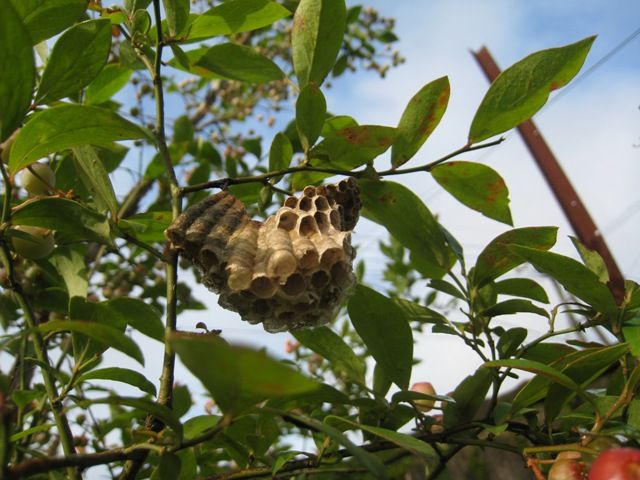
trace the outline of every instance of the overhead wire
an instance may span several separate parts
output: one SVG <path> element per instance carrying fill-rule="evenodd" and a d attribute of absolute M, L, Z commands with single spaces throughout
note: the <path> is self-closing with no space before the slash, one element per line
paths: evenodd
<path fill-rule="evenodd" d="M 600 68 L 636 38 L 640 35 L 640 27 L 639 27 L 618 43 L 597 61 L 592 65 L 580 74 L 570 83 L 556 94 L 539 110 L 538 114 L 544 112 L 552 105 L 558 102 L 559 99 L 564 97 L 567 93 L 571 91 L 587 77 Z M 485 160 L 497 150 L 495 149 L 489 149 L 479 156 L 478 160 Z M 504 135 L 505 141 L 502 146 L 514 132 L 513 130 Z"/>

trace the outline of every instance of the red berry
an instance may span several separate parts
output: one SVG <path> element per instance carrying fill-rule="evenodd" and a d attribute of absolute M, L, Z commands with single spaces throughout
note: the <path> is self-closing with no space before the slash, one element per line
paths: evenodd
<path fill-rule="evenodd" d="M 558 455 L 549 472 L 548 476 L 548 480 L 580 480 L 585 478 L 584 464 L 581 461 L 582 457 L 580 453 L 571 451 L 564 451 Z"/>
<path fill-rule="evenodd" d="M 421 393 L 427 395 L 434 395 L 437 393 L 431 383 L 427 382 L 419 382 L 413 384 L 410 390 L 416 392 Z M 435 400 L 427 399 L 417 399 L 412 401 L 416 407 L 420 411 L 424 413 L 430 411 L 433 407 L 435 403 Z"/>
<path fill-rule="evenodd" d="M 640 480 L 640 450 L 632 448 L 612 448 L 601 453 L 593 463 L 588 478 L 590 480 Z"/>

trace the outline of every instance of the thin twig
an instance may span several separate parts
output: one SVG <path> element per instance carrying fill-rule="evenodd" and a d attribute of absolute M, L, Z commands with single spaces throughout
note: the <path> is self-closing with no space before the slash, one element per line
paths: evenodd
<path fill-rule="evenodd" d="M 157 259 L 163 262 L 167 261 L 167 258 L 164 257 L 163 254 L 152 246 L 138 239 L 134 236 L 128 233 L 123 231 L 119 231 L 118 234 L 122 239 L 126 240 L 130 243 L 135 245 L 141 248 L 149 253 Z"/>
<path fill-rule="evenodd" d="M 42 368 L 41 372 L 47 395 L 65 454 L 68 455 L 75 454 L 75 447 L 73 441 L 73 437 L 68 420 L 64 412 L 62 403 L 58 401 L 58 392 L 54 377 L 51 372 L 51 368 L 45 343 L 41 334 L 37 327 L 37 323 L 33 309 L 24 292 L 20 283 L 16 280 L 14 266 L 9 247 L 4 239 L 0 239 L 0 258 L 6 269 L 10 288 L 14 293 L 19 306 L 22 310 L 26 326 L 30 332 L 36 357 L 47 368 Z M 11 209 L 7 207 L 11 197 L 11 184 L 4 163 L 0 161 L 0 169 L 5 185 L 5 191 L 3 213 L 3 223 L 10 222 Z M 81 479 L 77 470 L 73 469 L 68 472 L 73 479 Z"/>
<path fill-rule="evenodd" d="M 153 66 L 149 65 L 149 61 L 143 53 L 141 56 L 150 70 L 153 81 L 156 112 L 156 119 L 155 132 L 158 150 L 164 163 L 170 186 L 172 215 L 174 219 L 181 213 L 181 201 L 180 188 L 166 140 L 163 83 L 161 74 L 162 66 L 162 54 L 164 43 L 163 38 L 160 0 L 153 0 L 154 17 L 156 29 L 156 51 Z M 165 260 L 166 278 L 167 287 L 166 294 L 165 342 L 160 383 L 157 400 L 158 404 L 171 408 L 173 391 L 175 360 L 175 354 L 169 343 L 170 334 L 176 329 L 177 319 L 178 254 L 174 252 L 169 252 Z M 137 454 L 135 458 L 126 463 L 120 476 L 120 480 L 129 480 L 134 478 L 144 462 L 147 455 L 146 450 Z M 160 431 L 165 425 L 158 419 L 150 415 L 147 419 L 147 427 L 155 431 Z"/>
<path fill-rule="evenodd" d="M 232 178 L 224 178 L 184 187 L 180 191 L 181 196 L 207 189 L 214 188 L 227 188 L 227 186 L 251 183 L 263 183 L 272 178 L 294 173 L 309 172 L 325 173 L 335 175 L 351 176 L 357 178 L 363 177 L 368 171 L 364 170 L 353 171 L 341 169 L 309 166 L 298 166 L 257 175 Z M 440 164 L 458 155 L 472 151 L 490 147 L 503 143 L 504 139 L 502 137 L 495 141 L 473 146 L 466 145 L 438 159 L 427 164 L 416 167 L 403 169 L 390 169 L 375 173 L 380 177 L 382 177 L 419 172 L 428 172 Z"/>

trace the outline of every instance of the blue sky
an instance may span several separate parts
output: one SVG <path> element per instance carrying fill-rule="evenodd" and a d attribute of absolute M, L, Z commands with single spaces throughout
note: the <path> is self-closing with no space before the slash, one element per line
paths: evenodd
<path fill-rule="evenodd" d="M 536 50 L 568 44 L 597 33 L 598 37 L 582 71 L 594 64 L 640 26 L 640 1 L 519 1 L 515 0 L 457 1 L 374 0 L 365 4 L 374 6 L 383 15 L 397 18 L 398 47 L 407 61 L 382 80 L 370 73 L 347 74 L 335 81 L 326 94 L 329 110 L 336 114 L 350 114 L 362 123 L 396 126 L 407 100 L 427 82 L 448 74 L 452 90 L 448 111 L 434 134 L 407 167 L 423 164 L 463 146 L 474 113 L 489 85 L 468 51 L 486 44 L 502 69 Z M 640 140 L 640 36 L 539 114 L 534 119 L 604 235 L 624 274 L 640 281 L 639 215 L 633 216 L 640 206 L 637 184 L 640 173 Z M 560 227 L 557 252 L 576 255 L 566 236 L 573 234 L 544 181 L 517 134 L 512 133 L 500 147 L 459 157 L 488 164 L 503 176 L 509 188 L 515 226 L 556 225 Z M 470 263 L 490 239 L 509 228 L 462 206 L 441 189 L 425 174 L 398 179 L 411 187 L 464 246 Z M 419 336 L 414 354 L 426 360 L 414 370 L 413 381 L 431 380 L 439 392 L 449 391 L 480 362 L 455 337 L 431 334 Z M 212 328 L 221 328 L 230 340 L 267 347 L 274 355 L 283 356 L 287 334 L 274 335 L 240 321 L 235 314 L 219 309 L 215 295 L 194 284 L 196 296 L 207 301 L 210 311 L 185 313 L 179 320 L 180 328 L 191 329 L 201 320 Z M 367 262 L 367 282 L 384 289 L 381 278 L 384 260 L 377 251 L 377 242 L 385 232 L 365 221 L 359 224 L 352 240 L 361 247 L 358 256 Z M 543 334 L 547 322 L 539 316 L 506 317 L 505 326 L 521 325 Z M 145 345 L 148 364 L 145 370 L 151 380 L 160 374 L 153 358 L 161 358 L 161 345 Z M 199 385 L 179 366 L 177 378 L 199 391 Z M 446 370 L 432 359 L 455 358 Z M 375 161 L 381 168 L 388 165 L 388 155 Z M 266 133 L 265 144 L 269 144 L 276 130 Z"/>
<path fill-rule="evenodd" d="M 328 94 L 329 109 L 339 105 L 339 113 L 360 112 L 356 117 L 361 123 L 396 124 L 406 103 L 422 85 L 443 75 L 449 75 L 452 91 L 448 110 L 439 127 L 408 166 L 424 164 L 463 145 L 471 120 L 489 84 L 469 52 L 486 45 L 503 69 L 530 53 L 542 49 L 568 44 L 594 34 L 598 36 L 583 68 L 588 69 L 640 26 L 640 2 L 628 2 L 472 1 L 393 2 L 380 0 L 371 2 L 382 14 L 395 17 L 400 38 L 399 48 L 407 60 L 405 64 L 391 71 L 384 82 L 362 74 L 345 79 Z M 623 272 L 630 278 L 640 279 L 640 250 L 637 246 L 639 217 L 633 217 L 640 206 L 637 187 L 640 171 L 640 149 L 632 145 L 640 142 L 640 37 L 636 39 L 540 112 L 534 119 L 604 235 Z M 487 163 L 504 177 L 510 190 L 511 205 L 515 226 L 560 225 L 557 252 L 576 256 L 567 237 L 573 233 L 518 135 L 512 132 L 501 146 L 459 158 Z M 454 200 L 427 175 L 401 179 L 418 193 L 428 206 L 463 245 L 469 261 L 473 261 L 484 244 L 508 228 L 471 211 Z M 414 370 L 414 380 L 431 380 L 440 392 L 450 390 L 480 362 L 456 338 L 431 334 L 418 337 L 415 355 L 426 360 Z M 523 325 L 538 333 L 546 331 L 545 321 L 533 316 L 511 316 L 502 321 L 505 326 Z M 363 253 L 369 267 L 369 281 L 378 284 L 383 265 L 375 249 L 364 248 Z M 376 228 L 360 225 L 354 238 L 366 246 L 374 246 L 380 233 Z M 431 362 L 435 357 L 456 359 L 446 371 Z"/>

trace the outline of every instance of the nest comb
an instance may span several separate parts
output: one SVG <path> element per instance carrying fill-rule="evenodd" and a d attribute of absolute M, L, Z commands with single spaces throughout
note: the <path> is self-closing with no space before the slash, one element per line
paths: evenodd
<path fill-rule="evenodd" d="M 320 326 L 328 322 L 355 282 L 352 265 L 355 254 L 350 241 L 350 235 L 359 217 L 360 202 L 358 185 L 352 177 L 333 185 L 305 187 L 300 197 L 288 197 L 281 208 L 263 222 L 252 220 L 247 214 L 243 204 L 227 191 L 222 191 L 190 207 L 177 218 L 165 232 L 173 247 L 193 262 L 201 272 L 204 286 L 219 294 L 219 303 L 222 307 L 239 313 L 242 318 L 252 324 L 262 323 L 266 331 L 275 332 Z"/>

